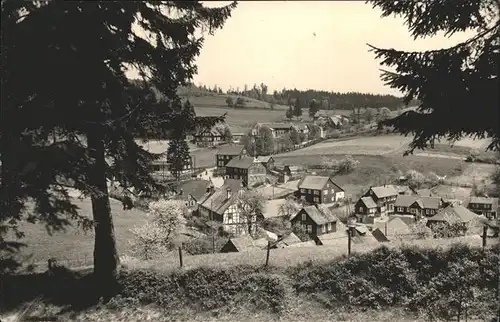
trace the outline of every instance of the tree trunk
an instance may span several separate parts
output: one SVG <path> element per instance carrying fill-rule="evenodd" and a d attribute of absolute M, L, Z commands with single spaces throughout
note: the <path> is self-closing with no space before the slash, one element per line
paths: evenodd
<path fill-rule="evenodd" d="M 94 277 L 100 289 L 100 294 L 106 298 L 112 294 L 117 278 L 117 269 L 119 264 L 119 260 L 116 247 L 116 243 L 106 180 L 105 165 L 104 140 L 102 132 L 94 129 L 87 134 L 89 154 L 94 163 L 91 167 L 88 174 L 90 184 L 92 188 L 97 190 L 91 194 L 93 217 L 95 225 L 94 264 Z"/>

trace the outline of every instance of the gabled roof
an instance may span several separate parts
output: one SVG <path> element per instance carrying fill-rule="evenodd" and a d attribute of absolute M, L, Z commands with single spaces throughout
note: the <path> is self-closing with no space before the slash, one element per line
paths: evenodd
<path fill-rule="evenodd" d="M 442 199 L 439 197 L 419 197 L 419 201 L 420 200 L 422 204 L 424 209 L 439 209 L 441 202 Z"/>
<path fill-rule="evenodd" d="M 290 129 L 292 126 L 292 124 L 288 123 L 259 123 L 258 126 L 263 126 L 267 127 L 271 129 L 277 130 L 284 129 Z"/>
<path fill-rule="evenodd" d="M 371 189 L 375 194 L 377 198 L 383 198 L 391 196 L 395 196 L 399 194 L 398 193 L 396 189 L 391 185 L 387 185 L 385 186 L 371 187 Z"/>
<path fill-rule="evenodd" d="M 301 243 L 301 241 L 299 237 L 292 232 L 288 236 L 284 237 L 281 241 L 283 243 L 287 246 L 289 246 L 293 244 L 300 243 Z"/>
<path fill-rule="evenodd" d="M 265 238 L 261 238 L 256 240 L 252 239 L 253 238 L 248 235 L 244 235 L 239 237 L 234 238 L 230 238 L 227 243 L 232 243 L 239 252 L 253 248 L 261 248 L 266 246 L 267 244 L 267 239 Z"/>
<path fill-rule="evenodd" d="M 244 147 L 241 145 L 231 144 L 227 144 L 229 145 L 224 145 L 218 148 L 217 153 L 219 155 L 238 155 L 242 154 Z"/>
<path fill-rule="evenodd" d="M 262 163 L 267 163 L 271 160 L 275 160 L 270 156 L 257 156 L 259 157 L 255 158 L 256 161 Z"/>
<path fill-rule="evenodd" d="M 403 234 L 407 234 L 411 233 L 411 230 L 408 224 L 405 223 L 405 221 L 398 217 L 393 217 L 388 220 L 384 222 L 380 222 L 380 221 L 374 223 L 373 225 L 373 229 L 378 229 L 382 232 L 383 232 L 385 236 L 389 238 L 392 236 Z"/>
<path fill-rule="evenodd" d="M 217 189 L 212 193 L 207 195 L 204 201 L 200 202 L 202 206 L 218 214 L 223 214 L 229 207 L 237 202 L 239 198 L 239 191 L 246 191 L 246 188 L 241 187 L 241 183 L 239 183 L 239 187 L 235 187 L 236 183 L 238 183 L 238 180 L 234 180 L 237 182 L 233 185 L 231 181 L 231 183 L 225 182 L 224 185 Z M 227 198 L 228 189 L 230 190 L 231 194 L 230 198 Z"/>
<path fill-rule="evenodd" d="M 408 194 L 408 193 L 412 194 L 415 192 L 409 186 L 405 185 L 390 185 L 400 194 Z"/>
<path fill-rule="evenodd" d="M 206 133 L 210 133 L 213 136 L 222 136 L 222 135 L 215 126 L 210 129 L 208 129 L 204 128 L 197 132 L 196 135 L 197 136 L 198 136 L 202 135 Z"/>
<path fill-rule="evenodd" d="M 338 222 L 338 220 L 336 216 L 329 210 L 327 206 L 321 204 L 317 204 L 315 205 L 303 207 L 303 209 L 311 219 L 312 220 L 318 225 L 320 225 L 332 222 Z"/>
<path fill-rule="evenodd" d="M 207 191 L 207 188 L 210 186 L 211 182 L 207 180 L 204 180 L 197 179 L 193 180 L 190 180 L 182 182 L 180 184 L 178 188 L 179 192 L 182 188 L 182 195 L 186 196 L 188 195 L 192 195 L 192 197 L 198 201 L 204 196 Z"/>
<path fill-rule="evenodd" d="M 371 197 L 363 197 L 359 200 L 364 204 L 366 208 L 370 209 L 372 208 L 376 208 L 377 206 L 377 204 L 375 203 Z"/>
<path fill-rule="evenodd" d="M 374 238 L 379 242 L 386 242 L 390 241 L 388 239 L 384 234 L 379 228 L 375 228 L 377 229 L 372 230 L 372 232 L 371 232 Z"/>
<path fill-rule="evenodd" d="M 494 207 L 498 207 L 498 198 L 482 197 L 470 197 L 469 203 L 484 204 L 490 204 Z"/>
<path fill-rule="evenodd" d="M 254 162 L 254 158 L 245 156 L 241 156 L 243 157 L 238 157 L 234 158 L 231 160 L 226 164 L 226 168 L 228 167 L 244 169 L 248 169 Z"/>
<path fill-rule="evenodd" d="M 418 200 L 418 197 L 416 196 L 402 195 L 398 195 L 395 202 L 394 206 L 397 207 L 408 207 Z"/>
<path fill-rule="evenodd" d="M 298 188 L 301 189 L 309 189 L 318 190 L 323 189 L 323 188 L 329 180 L 330 181 L 336 186 L 339 190 L 344 191 L 342 188 L 333 182 L 330 177 L 323 176 L 319 176 L 309 175 L 301 179 L 301 180 L 298 184 Z"/>
<path fill-rule="evenodd" d="M 457 223 L 467 223 L 479 218 L 478 215 L 469 210 L 463 206 L 459 205 L 450 205 L 445 208 L 440 210 L 437 214 L 429 218 L 428 217 L 428 221 L 446 222 L 450 224 Z"/>

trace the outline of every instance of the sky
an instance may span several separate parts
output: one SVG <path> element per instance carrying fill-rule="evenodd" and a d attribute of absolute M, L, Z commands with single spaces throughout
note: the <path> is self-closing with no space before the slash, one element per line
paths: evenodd
<path fill-rule="evenodd" d="M 471 36 L 471 33 L 461 33 L 448 38 L 441 34 L 434 37 L 414 40 L 403 23 L 403 19 L 392 17 L 380 18 L 381 11 L 362 1 L 241 1 L 221 30 L 216 31 L 214 36 L 207 35 L 201 52 L 196 61 L 198 73 L 193 80 L 195 84 L 202 84 L 212 87 L 216 85 L 226 90 L 230 87 L 243 89 L 245 84 L 251 87 L 262 82 L 268 86 L 268 92 L 285 88 L 312 89 L 340 92 L 354 91 L 368 93 L 402 95 L 398 91 L 387 87 L 380 79 L 380 64 L 368 50 L 367 42 L 377 47 L 416 51 L 449 47 Z M 220 6 L 231 2 L 206 2 L 206 6 Z"/>
<path fill-rule="evenodd" d="M 401 95 L 398 91 L 388 87 L 380 80 L 379 61 L 374 60 L 374 54 L 368 51 L 367 42 L 377 47 L 410 50 L 438 49 L 451 46 L 469 37 L 471 34 L 457 34 L 450 38 L 441 35 L 431 38 L 414 40 L 403 23 L 403 19 L 391 17 L 381 18 L 381 11 L 362 1 L 261 1 L 249 2 L 241 1 L 222 29 L 217 31 L 214 36 L 208 36 L 197 60 L 198 74 L 194 79 L 195 84 L 217 85 L 225 90 L 230 86 L 243 88 L 244 84 L 251 86 L 263 82 L 269 87 L 268 91 L 279 90 L 283 88 L 314 89 L 341 92 L 354 91 L 372 93 Z"/>

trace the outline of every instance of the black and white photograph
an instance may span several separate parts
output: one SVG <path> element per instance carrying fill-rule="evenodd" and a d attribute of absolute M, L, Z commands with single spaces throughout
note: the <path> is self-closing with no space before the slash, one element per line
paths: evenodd
<path fill-rule="evenodd" d="M 44 321 L 121 322 L 135 321 L 252 322 L 282 321 L 423 322 L 500 322 L 500 0 L 222 1 L 41 1 L 1 0 L 0 205 L 0 322 Z"/>

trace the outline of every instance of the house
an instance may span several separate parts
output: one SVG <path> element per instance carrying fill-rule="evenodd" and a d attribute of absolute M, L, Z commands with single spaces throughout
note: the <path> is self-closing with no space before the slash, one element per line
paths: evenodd
<path fill-rule="evenodd" d="M 436 195 L 429 189 L 419 189 L 415 191 L 416 193 L 416 195 L 423 197 L 435 197 Z"/>
<path fill-rule="evenodd" d="M 225 145 L 220 147 L 217 151 L 216 156 L 216 162 L 217 168 L 224 168 L 233 158 L 241 155 L 245 155 L 246 151 L 243 146 L 239 145 L 231 144 L 227 145 Z"/>
<path fill-rule="evenodd" d="M 327 116 L 325 120 L 327 125 L 331 128 L 338 129 L 343 128 L 341 127 L 349 122 L 349 119 L 342 115 L 334 115 L 332 116 Z"/>
<path fill-rule="evenodd" d="M 257 163 L 258 162 L 259 162 L 267 168 L 265 169 L 273 169 L 274 167 L 274 159 L 270 156 L 259 156 L 255 158 Z"/>
<path fill-rule="evenodd" d="M 480 197 L 471 197 L 467 204 L 467 208 L 475 213 L 479 215 L 483 215 L 489 219 L 493 219 L 497 218 L 498 206 L 498 198 Z"/>
<path fill-rule="evenodd" d="M 479 216 L 465 207 L 461 205 L 454 205 L 452 204 L 442 209 L 435 215 L 427 219 L 427 226 L 433 230 L 438 226 L 444 224 L 448 226 L 457 225 L 462 226 L 463 233 L 465 233 L 470 225 L 474 225 L 474 221 L 479 220 Z"/>
<path fill-rule="evenodd" d="M 394 204 L 394 214 L 407 215 L 413 215 L 417 220 L 423 216 L 429 217 L 435 215 L 439 209 L 441 209 L 444 205 L 444 200 L 440 197 L 424 197 L 418 196 L 398 195 Z"/>
<path fill-rule="evenodd" d="M 307 135 L 309 132 L 309 128 L 307 124 L 298 122 L 300 123 L 293 123 L 292 125 L 297 131 L 299 133 L 303 134 L 307 136 Z"/>
<path fill-rule="evenodd" d="M 276 242 L 271 245 L 271 248 L 275 249 L 276 248 L 285 248 L 291 246 L 289 245 L 297 244 L 302 242 L 299 237 L 292 232 L 293 233 L 291 233 L 285 237 L 280 239 Z"/>
<path fill-rule="evenodd" d="M 236 235 L 252 234 L 256 232 L 257 224 L 257 220 L 256 216 L 252 216 L 252 218 L 247 218 L 242 214 L 241 205 L 239 202 L 241 197 L 247 190 L 241 181 L 229 179 L 225 181 L 223 186 L 206 194 L 205 197 L 198 207 L 198 211 L 201 216 L 212 219 L 214 221 L 219 223 L 222 231 Z"/>
<path fill-rule="evenodd" d="M 221 253 L 238 252 L 253 250 L 261 250 L 267 246 L 268 242 L 266 238 L 262 238 L 254 240 L 251 236 L 247 235 L 229 239 L 220 250 Z"/>
<path fill-rule="evenodd" d="M 254 158 L 245 156 L 239 156 L 229 161 L 226 165 L 226 176 L 229 178 L 243 181 L 246 186 L 252 186 L 257 183 L 264 182 L 266 178 L 267 170 L 265 166 L 261 163 L 256 161 Z"/>
<path fill-rule="evenodd" d="M 395 188 L 395 189 L 398 193 L 398 195 L 415 195 L 417 194 L 416 191 L 407 185 L 390 185 Z"/>
<path fill-rule="evenodd" d="M 176 199 L 180 200 L 184 200 L 186 202 L 186 206 L 191 210 L 197 210 L 198 204 L 203 198 L 207 192 L 207 189 L 213 184 L 207 180 L 195 179 L 181 182 L 177 188 L 178 196 L 177 194 Z"/>
<path fill-rule="evenodd" d="M 271 131 L 272 133 L 274 138 L 277 138 L 286 134 L 290 132 L 293 126 L 289 123 L 258 123 L 254 129 L 257 131 L 261 126 L 268 127 Z"/>
<path fill-rule="evenodd" d="M 354 208 L 354 213 L 360 222 L 365 222 L 369 223 L 370 219 L 374 218 L 376 215 L 378 206 L 377 205 L 373 200 L 371 197 L 362 197 L 355 203 Z M 373 220 L 370 221 L 373 222 Z"/>
<path fill-rule="evenodd" d="M 297 194 L 300 199 L 309 203 L 332 203 L 337 202 L 344 199 L 345 191 L 333 181 L 330 177 L 322 176 L 318 176 L 308 175 L 299 181 Z"/>
<path fill-rule="evenodd" d="M 240 143 L 241 141 L 241 140 L 245 134 L 241 132 L 233 132 L 232 135 L 232 139 L 233 143 Z"/>
<path fill-rule="evenodd" d="M 410 235 L 412 231 L 410 227 L 406 221 L 399 217 L 395 216 L 388 219 L 389 220 L 383 221 L 375 222 L 372 227 L 372 231 L 376 230 L 380 230 L 380 231 L 389 241 L 397 237 L 402 237 Z"/>
<path fill-rule="evenodd" d="M 223 134 L 219 132 L 219 130 L 215 127 L 210 128 L 212 129 L 203 129 L 195 134 L 194 136 L 194 140 L 198 146 L 215 146 L 221 144 L 223 141 Z"/>
<path fill-rule="evenodd" d="M 306 206 L 299 210 L 296 215 L 292 216 L 290 220 L 293 226 L 297 225 L 303 227 L 306 233 L 308 233 L 313 238 L 323 234 L 325 234 L 337 231 L 337 223 L 339 221 L 329 208 L 322 204 L 314 204 L 316 205 Z"/>
<path fill-rule="evenodd" d="M 375 217 L 385 216 L 391 213 L 393 213 L 394 209 L 394 204 L 399 193 L 397 189 L 392 185 L 383 185 L 385 186 L 370 187 L 369 190 L 361 197 L 370 197 L 374 201 L 377 206 L 377 211 Z"/>
<path fill-rule="evenodd" d="M 169 168 L 169 164 L 165 157 L 163 157 L 159 159 L 152 162 L 152 171 L 160 174 L 164 176 L 171 172 L 170 171 Z M 187 156 L 185 162 L 181 171 L 181 174 L 187 173 L 193 169 L 194 165 L 194 161 L 192 156 Z"/>

